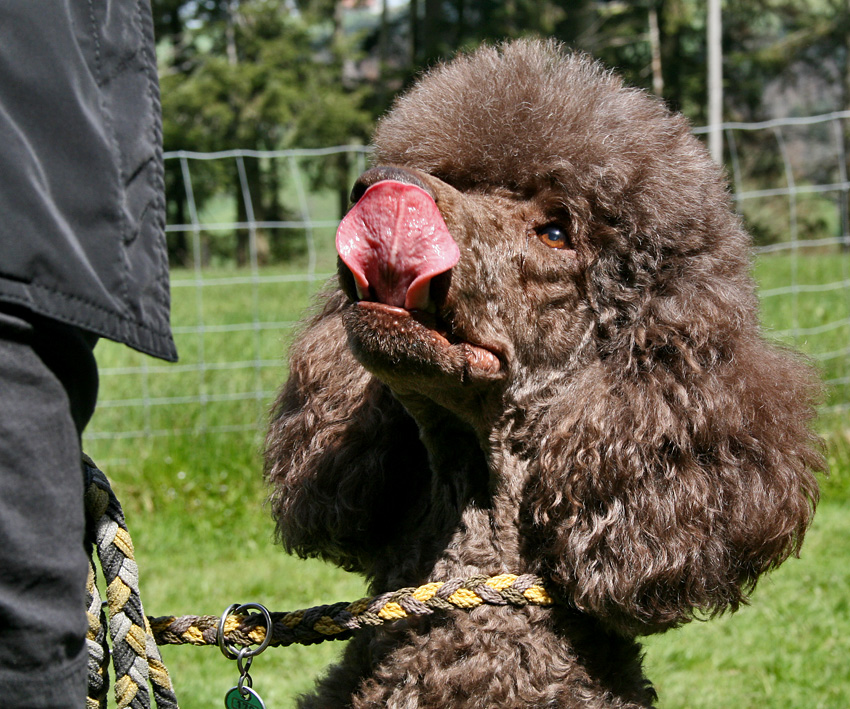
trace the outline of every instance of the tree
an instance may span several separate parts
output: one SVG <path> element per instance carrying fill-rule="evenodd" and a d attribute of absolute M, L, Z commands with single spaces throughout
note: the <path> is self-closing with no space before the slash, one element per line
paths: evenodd
<path fill-rule="evenodd" d="M 209 151 L 248 147 L 261 150 L 345 143 L 366 136 L 370 120 L 368 114 L 361 109 L 362 92 L 347 90 L 341 82 L 341 59 L 337 54 L 314 42 L 307 25 L 282 0 L 210 1 L 194 3 L 169 3 L 169 13 L 160 15 L 160 22 L 178 30 L 168 35 L 172 43 L 162 51 L 161 82 L 163 101 L 164 137 L 165 148 Z M 283 220 L 286 216 L 279 198 L 281 178 L 275 166 L 246 158 L 244 165 L 256 220 Z M 242 230 L 237 235 L 235 255 L 237 264 L 247 263 L 248 235 Z M 234 167 L 229 177 L 233 194 L 241 195 L 239 175 Z M 333 174 L 315 177 L 314 186 L 323 186 L 340 178 Z M 237 221 L 247 221 L 246 204 L 239 199 Z M 204 178 L 200 179 L 202 189 L 195 194 L 199 201 L 211 196 L 203 190 Z"/>
<path fill-rule="evenodd" d="M 523 36 L 553 37 L 597 57 L 622 75 L 628 84 L 659 92 L 670 107 L 683 112 L 697 125 L 706 123 L 706 7 L 700 0 L 413 0 L 399 6 L 382 0 L 352 0 L 344 4 L 338 0 L 152 0 L 160 43 L 166 147 L 189 149 L 319 147 L 367 139 L 375 119 L 387 108 L 393 96 L 424 68 L 461 50 Z M 754 0 L 745 4 L 726 1 L 724 9 L 725 116 L 739 120 L 757 120 L 765 117 L 765 88 L 781 81 L 807 81 L 816 76 L 838 88 L 818 111 L 850 106 L 850 3 L 846 0 Z M 258 219 L 276 220 L 285 216 L 279 197 L 283 176 L 258 161 L 244 161 Z M 343 154 L 334 162 L 307 169 L 313 188 L 335 188 L 341 213 L 346 209 L 350 167 Z M 216 166 L 208 165 L 194 173 L 197 200 L 202 202 L 214 188 L 229 180 L 232 194 L 239 194 L 237 173 L 215 174 Z M 171 218 L 186 222 L 178 164 L 170 164 L 166 176 Z M 245 234 L 237 237 L 236 260 L 245 262 Z M 778 169 L 774 161 L 762 165 L 766 173 Z"/>

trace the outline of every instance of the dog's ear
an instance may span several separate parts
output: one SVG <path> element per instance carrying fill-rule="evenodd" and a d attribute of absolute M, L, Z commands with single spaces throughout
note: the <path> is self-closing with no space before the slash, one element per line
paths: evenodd
<path fill-rule="evenodd" d="M 291 347 L 289 377 L 274 406 L 265 449 L 266 478 L 272 487 L 271 504 L 279 536 L 287 550 L 303 556 L 318 556 L 349 569 L 366 572 L 403 518 L 405 500 L 415 500 L 428 479 L 427 454 L 419 439 L 416 424 L 383 384 L 372 377 L 350 354 L 339 312 L 345 299 L 337 290 L 328 296 L 322 311 L 310 322 Z"/>
<path fill-rule="evenodd" d="M 560 587 L 567 600 L 624 634 L 654 633 L 698 617 L 712 616 L 745 603 L 759 576 L 798 552 L 819 496 L 813 470 L 823 470 L 820 441 L 810 428 L 821 389 L 811 367 L 798 356 L 764 341 L 758 331 L 755 300 L 746 274 L 733 277 L 712 266 L 667 287 L 651 288 L 643 303 L 626 305 L 610 288 L 597 304 L 600 315 L 595 361 L 566 381 L 538 429 L 539 455 L 534 461 L 525 496 L 529 546 L 526 553 L 540 557 L 540 572 Z"/>

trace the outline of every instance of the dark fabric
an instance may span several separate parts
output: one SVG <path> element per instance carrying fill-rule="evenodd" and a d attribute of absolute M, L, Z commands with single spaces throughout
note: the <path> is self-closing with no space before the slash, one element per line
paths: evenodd
<path fill-rule="evenodd" d="M 86 649 L 85 585 L 88 561 L 84 545 L 85 528 L 80 436 L 94 409 L 99 379 L 92 351 L 95 338 L 77 329 L 47 319 L 33 318 L 27 311 L 0 307 L 0 529 L 0 705 L 17 709 L 79 709 L 85 705 L 87 660 Z"/>
<path fill-rule="evenodd" d="M 167 257 L 164 235 L 164 189 L 161 144 L 161 119 L 149 0 L 14 0 L 0 3 L 0 300 L 126 344 L 156 356 L 174 361 L 177 355 L 170 332 Z"/>

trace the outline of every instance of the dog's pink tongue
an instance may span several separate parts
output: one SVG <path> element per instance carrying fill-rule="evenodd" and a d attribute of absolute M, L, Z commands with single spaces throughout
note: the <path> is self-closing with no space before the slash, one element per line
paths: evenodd
<path fill-rule="evenodd" d="M 426 191 L 416 186 L 387 179 L 370 186 L 339 225 L 336 237 L 337 252 L 352 273 L 362 298 L 408 309 L 423 308 L 427 305 L 429 284 L 433 277 L 450 269 L 458 262 L 460 254 L 433 199 Z"/>

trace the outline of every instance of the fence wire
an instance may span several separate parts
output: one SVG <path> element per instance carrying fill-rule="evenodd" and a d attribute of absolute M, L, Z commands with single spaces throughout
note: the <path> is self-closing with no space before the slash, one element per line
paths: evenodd
<path fill-rule="evenodd" d="M 283 353 L 296 324 L 315 292 L 335 273 L 334 233 L 343 209 L 342 191 L 367 165 L 369 149 L 363 146 L 345 146 L 316 150 L 236 150 L 212 153 L 172 152 L 165 155 L 169 212 L 168 237 L 172 268 L 173 327 L 181 357 L 179 364 L 160 363 L 110 343 L 98 345 L 101 380 L 99 409 L 85 437 L 92 442 L 205 433 L 260 432 L 277 388 L 286 376 Z M 850 111 L 820 116 L 723 125 L 726 163 L 736 205 L 753 236 L 765 327 L 773 337 L 802 349 L 821 366 L 830 393 L 825 412 L 850 409 L 850 248 L 848 158 L 846 148 Z"/>
<path fill-rule="evenodd" d="M 724 123 L 727 163 L 738 211 L 742 214 L 755 241 L 764 322 L 771 335 L 802 350 L 820 365 L 829 394 L 824 413 L 837 413 L 850 409 L 850 236 L 848 162 L 846 143 L 850 128 L 850 110 L 816 116 L 773 120 L 756 123 Z M 694 133 L 705 134 L 709 128 L 699 128 Z"/>

